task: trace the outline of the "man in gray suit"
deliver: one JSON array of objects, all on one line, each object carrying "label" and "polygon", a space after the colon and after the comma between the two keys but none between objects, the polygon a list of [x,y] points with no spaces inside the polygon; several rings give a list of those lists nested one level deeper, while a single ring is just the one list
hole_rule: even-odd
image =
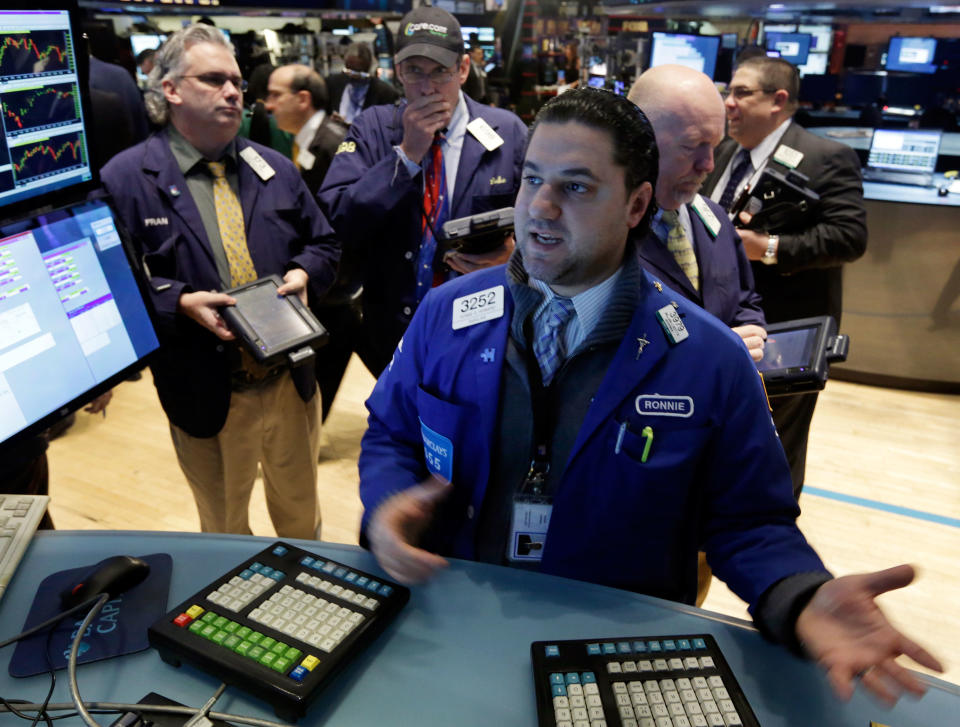
[{"label": "man in gray suit", "polygon": [[[868,238],[859,159],[851,147],[810,134],[793,121],[799,84],[797,68],[782,59],[757,56],[740,63],[731,80],[725,104],[729,137],[718,146],[716,168],[704,183],[704,192],[727,210],[747,185],[754,186],[767,166],[783,172],[793,168],[809,178],[809,187],[820,196],[819,206],[807,214],[799,215],[773,230],[739,229],[745,251],[752,264],[756,287],[768,323],[831,314],[839,323],[842,310],[842,264],[862,256]],[[791,467],[795,495],[799,496],[803,484],[808,433],[817,397],[815,393],[773,399],[774,419]]]}]

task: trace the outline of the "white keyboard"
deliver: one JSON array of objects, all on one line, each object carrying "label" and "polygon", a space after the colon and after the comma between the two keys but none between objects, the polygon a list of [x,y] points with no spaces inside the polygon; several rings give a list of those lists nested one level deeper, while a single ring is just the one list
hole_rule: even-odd
[{"label": "white keyboard", "polygon": [[22,558],[46,510],[50,497],[41,495],[0,494],[0,597],[1,599]]}]

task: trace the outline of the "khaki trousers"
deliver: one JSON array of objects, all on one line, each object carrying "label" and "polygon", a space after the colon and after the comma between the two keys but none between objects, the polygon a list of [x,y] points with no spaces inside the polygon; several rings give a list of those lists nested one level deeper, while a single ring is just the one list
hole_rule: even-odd
[{"label": "khaki trousers", "polygon": [[320,425],[320,397],[318,393],[305,403],[301,398],[288,371],[278,377],[254,388],[232,392],[226,424],[218,434],[209,438],[195,438],[171,423],[171,435],[180,466],[194,494],[203,532],[250,533],[248,514],[249,501],[259,464],[262,469],[269,514],[279,537],[310,539],[320,538],[320,515],[316,483]]}]

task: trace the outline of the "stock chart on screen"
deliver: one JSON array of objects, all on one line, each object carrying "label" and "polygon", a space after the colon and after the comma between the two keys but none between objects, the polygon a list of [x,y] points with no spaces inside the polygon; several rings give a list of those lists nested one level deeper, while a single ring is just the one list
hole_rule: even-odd
[{"label": "stock chart on screen", "polygon": [[36,196],[90,179],[91,167],[85,130],[76,63],[76,43],[66,10],[0,10],[0,125],[3,133],[0,139],[0,206]]}]

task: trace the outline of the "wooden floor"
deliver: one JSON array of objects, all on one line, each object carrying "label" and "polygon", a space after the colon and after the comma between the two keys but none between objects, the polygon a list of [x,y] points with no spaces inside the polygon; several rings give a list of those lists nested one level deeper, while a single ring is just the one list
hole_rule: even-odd
[{"label": "wooden floor", "polygon": [[[812,427],[807,477],[800,524],[809,539],[836,575],[879,569],[907,561],[918,566],[921,576],[911,588],[883,596],[880,601],[892,620],[947,662],[946,680],[960,684],[960,537],[960,399],[951,396],[905,392],[832,381],[820,399]],[[105,416],[78,413],[76,426],[50,446],[52,514],[59,529],[198,530],[198,520],[192,497],[175,461],[167,425],[147,371],[141,381],[120,384]],[[355,358],[323,432],[319,470],[324,540],[356,544],[360,511],[356,462],[365,421],[363,403],[374,382]],[[746,618],[744,605],[716,580],[704,607]],[[257,535],[274,535],[258,482],[251,510],[251,527]]]}]

